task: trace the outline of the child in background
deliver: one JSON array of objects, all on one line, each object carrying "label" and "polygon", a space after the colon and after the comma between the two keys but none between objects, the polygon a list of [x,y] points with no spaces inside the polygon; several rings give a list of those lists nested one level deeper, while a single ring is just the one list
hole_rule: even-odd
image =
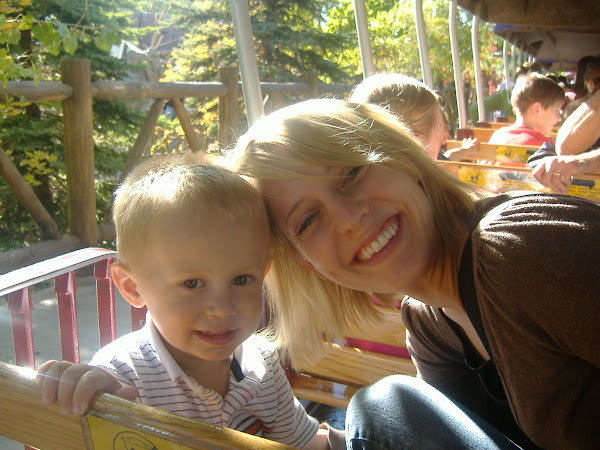
[{"label": "child in background", "polygon": [[234,429],[301,448],[330,448],[328,438],[343,440],[342,432],[319,427],[293,395],[277,354],[270,343],[254,333],[259,324],[262,308],[262,285],[270,264],[270,242],[268,216],[260,194],[241,177],[220,167],[203,164],[194,154],[153,158],[135,168],[116,192],[113,215],[117,239],[117,261],[110,267],[113,281],[125,299],[134,307],[148,307],[146,326],[112,342],[97,352],[89,366],[55,361],[46,362],[39,369],[44,404],[58,401],[65,413],[83,414],[97,391],[138,398],[139,402],[211,424]]},{"label": "child in background", "polygon": [[421,142],[432,159],[436,159],[458,161],[462,159],[472,159],[476,154],[478,147],[478,141],[470,138],[463,140],[461,147],[445,151],[443,149],[448,138],[448,122],[437,95],[428,88],[425,84],[414,78],[399,74],[376,74],[367,78],[356,87],[348,101],[356,103],[371,103],[387,108],[406,124],[413,133]]},{"label": "child in background", "polygon": [[490,138],[489,144],[498,144],[529,145],[540,146],[547,142],[553,143],[552,139],[548,137],[552,130],[553,126],[561,120],[561,110],[565,96],[564,90],[555,81],[544,75],[534,72],[518,78],[512,92],[511,101],[516,117],[514,124],[496,130]]}]

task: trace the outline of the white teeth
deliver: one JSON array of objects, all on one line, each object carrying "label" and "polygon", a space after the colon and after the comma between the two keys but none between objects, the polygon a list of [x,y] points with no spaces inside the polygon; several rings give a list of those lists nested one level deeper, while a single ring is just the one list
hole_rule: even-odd
[{"label": "white teeth", "polygon": [[392,237],[396,235],[398,228],[397,222],[395,223],[383,231],[367,246],[361,251],[357,259],[360,261],[364,261],[369,259],[375,254],[382,250],[381,249],[385,247]]}]

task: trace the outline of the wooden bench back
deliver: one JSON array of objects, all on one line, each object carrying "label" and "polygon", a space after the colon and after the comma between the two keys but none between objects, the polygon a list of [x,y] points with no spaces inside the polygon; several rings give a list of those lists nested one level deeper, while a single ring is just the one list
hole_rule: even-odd
[{"label": "wooden bench back", "polygon": [[[538,150],[539,146],[502,145],[498,144],[480,143],[478,149],[476,156],[473,159],[474,162],[483,160],[488,161],[496,161],[504,163],[515,163],[518,165],[524,166],[530,156]],[[462,146],[462,141],[454,140],[448,140],[446,143],[446,149],[459,148]]]},{"label": "wooden bench back", "polygon": [[152,407],[139,404],[108,394],[97,395],[84,416],[62,415],[59,405],[42,405],[39,385],[33,370],[0,362],[0,435],[36,448],[47,450],[129,448],[209,449],[249,449],[284,450],[292,447],[229,429],[206,424],[200,421],[187,418]]},{"label": "wooden bench back", "polygon": [[[441,167],[454,176],[467,183],[484,188],[492,192],[498,193],[519,190],[530,190],[540,192],[551,192],[551,190],[540,184],[531,174],[532,170],[527,168],[488,165],[457,162],[440,162]],[[588,174],[584,175],[577,175],[572,181],[568,194],[600,202],[600,174]]]}]

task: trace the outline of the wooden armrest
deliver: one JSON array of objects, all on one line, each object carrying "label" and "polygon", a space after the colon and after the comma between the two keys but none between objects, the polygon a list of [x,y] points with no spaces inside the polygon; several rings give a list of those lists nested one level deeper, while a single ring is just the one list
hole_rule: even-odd
[{"label": "wooden armrest", "polygon": [[0,435],[37,448],[62,450],[66,448],[80,449],[91,448],[103,449],[108,447],[97,443],[105,440],[112,442],[118,436],[126,433],[134,438],[164,444],[153,448],[234,449],[292,449],[292,447],[233,430],[215,426],[196,420],[190,419],[155,408],[142,405],[107,394],[102,394],[95,397],[88,412],[82,417],[62,415],[57,404],[47,406],[42,404],[39,385],[32,370],[0,362]]},{"label": "wooden armrest", "polygon": [[297,368],[301,373],[323,379],[351,386],[360,387],[370,384],[388,375],[397,374],[416,375],[416,368],[410,359],[384,355],[349,347],[342,347],[336,344],[330,344],[330,353],[315,364],[310,366],[301,366]]},{"label": "wooden armrest", "polygon": [[402,321],[400,310],[388,307],[377,307],[381,310],[382,317],[381,321],[375,326],[357,328],[353,328],[349,334],[350,337],[364,340],[393,346],[397,347],[406,348],[406,330]]}]

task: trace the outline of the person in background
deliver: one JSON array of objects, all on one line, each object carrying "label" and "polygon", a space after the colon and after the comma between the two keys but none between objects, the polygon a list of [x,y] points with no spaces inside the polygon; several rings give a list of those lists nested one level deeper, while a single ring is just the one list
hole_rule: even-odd
[{"label": "person in background", "polygon": [[554,142],[549,136],[555,124],[561,120],[561,109],[565,95],[564,90],[547,76],[535,72],[522,76],[517,79],[511,95],[511,101],[516,117],[514,124],[496,130],[490,138],[489,144],[497,144],[530,145],[540,146],[546,142]]},{"label": "person in background", "polygon": [[88,365],[54,361],[45,362],[39,369],[44,404],[58,402],[66,413],[83,414],[96,391],[138,396],[139,402],[218,426],[231,428],[301,448],[329,449],[328,439],[337,437],[343,449],[342,432],[325,427],[321,429],[293,395],[277,353],[267,340],[255,334],[261,318],[263,281],[270,265],[270,240],[267,213],[261,196],[248,182],[224,168],[202,163],[198,154],[153,157],[135,168],[116,191],[113,215],[117,239],[117,261],[111,267],[112,279],[124,298],[134,307],[148,309],[146,324],[141,330],[123,336],[99,350]]},{"label": "person in background", "polygon": [[545,144],[533,155],[528,159],[527,166],[533,168],[532,175],[543,185],[551,188],[554,192],[566,194],[572,183],[572,177],[580,174],[591,173],[600,173],[600,83],[592,87],[592,94],[568,117],[560,128],[557,134],[556,148],[551,144]]},{"label": "person in background", "polygon": [[417,79],[400,74],[376,74],[368,77],[355,88],[349,100],[356,103],[370,103],[385,107],[397,116],[415,135],[421,141],[431,159],[436,159],[458,161],[464,159],[471,159],[475,157],[478,149],[478,140],[469,138],[463,140],[460,148],[445,150],[445,143],[448,138],[448,121],[440,102],[439,96]]},{"label": "person in background", "polygon": [[566,104],[563,109],[567,118],[570,113],[576,109],[578,105],[569,105],[573,102],[587,96],[589,92],[585,82],[585,75],[587,63],[595,57],[592,55],[588,55],[583,57],[577,62],[577,66],[574,81],[570,91],[566,93]]}]

